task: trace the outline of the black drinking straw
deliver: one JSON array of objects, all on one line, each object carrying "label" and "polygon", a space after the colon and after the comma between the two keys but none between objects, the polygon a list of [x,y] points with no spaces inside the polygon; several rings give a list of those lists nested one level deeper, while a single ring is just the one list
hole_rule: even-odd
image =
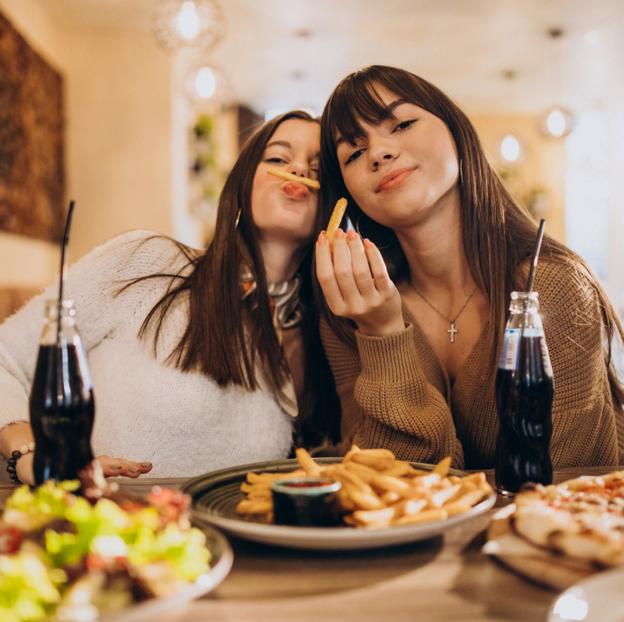
[{"label": "black drinking straw", "polygon": [[544,231],[545,219],[541,218],[537,233],[535,245],[534,249],[526,288],[527,296],[527,300],[533,289],[535,274],[536,269],[543,239]]},{"label": "black drinking straw", "polygon": [[58,349],[60,346],[61,322],[61,316],[63,297],[64,284],[66,275],[66,249],[68,244],[72,218],[75,205],[75,201],[71,199],[68,209],[61,249],[61,257],[59,281],[58,299],[57,308],[57,325],[56,344]]},{"label": "black drinking straw", "polygon": [[526,297],[523,306],[523,318],[520,335],[521,343],[523,337],[527,319],[529,299],[533,288],[535,274],[541,248],[544,233],[545,219],[541,218],[536,237],[535,245],[532,256],[531,264],[526,287]]}]

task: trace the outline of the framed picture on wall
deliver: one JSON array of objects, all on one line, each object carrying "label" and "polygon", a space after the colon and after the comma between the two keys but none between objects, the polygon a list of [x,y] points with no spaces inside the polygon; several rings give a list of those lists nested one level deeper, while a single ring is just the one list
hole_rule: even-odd
[{"label": "framed picture on wall", "polygon": [[58,240],[62,235],[64,205],[63,78],[42,56],[37,53],[6,18],[0,12],[0,230],[46,240]]}]

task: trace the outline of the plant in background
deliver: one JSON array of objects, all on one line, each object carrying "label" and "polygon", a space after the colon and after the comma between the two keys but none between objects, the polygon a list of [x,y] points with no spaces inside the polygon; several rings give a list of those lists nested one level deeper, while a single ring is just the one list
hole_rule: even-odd
[{"label": "plant in background", "polygon": [[202,111],[197,117],[191,129],[190,152],[190,178],[191,200],[190,208],[193,214],[202,219],[209,222],[214,219],[217,200],[223,184],[225,176],[219,165],[218,150],[218,143],[215,136],[214,117]]}]

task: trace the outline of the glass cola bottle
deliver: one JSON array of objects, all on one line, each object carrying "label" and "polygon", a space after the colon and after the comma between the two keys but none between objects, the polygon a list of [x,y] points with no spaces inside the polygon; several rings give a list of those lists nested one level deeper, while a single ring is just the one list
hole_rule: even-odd
[{"label": "glass cola bottle", "polygon": [[72,301],[64,300],[60,306],[61,317],[60,332],[57,339],[58,325],[57,321],[59,308],[57,300],[49,300],[46,304],[46,317],[40,340],[37,360],[29,402],[31,425],[35,441],[34,464],[34,482],[38,485],[49,479],[56,480],[76,479],[82,469],[91,463],[94,457],[91,446],[91,437],[95,414],[93,390],[85,353],[76,326],[76,312]]},{"label": "glass cola bottle", "polygon": [[551,410],[554,388],[552,369],[540,315],[537,292],[512,292],[509,318],[506,326],[496,379],[496,403],[500,427],[496,457],[495,479],[498,491],[505,495],[513,495],[527,482],[552,484],[552,466],[550,456],[550,445],[552,430]]}]

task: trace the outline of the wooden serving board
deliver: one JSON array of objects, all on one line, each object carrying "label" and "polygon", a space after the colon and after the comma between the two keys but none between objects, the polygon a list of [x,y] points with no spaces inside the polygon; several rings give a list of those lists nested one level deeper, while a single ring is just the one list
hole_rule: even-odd
[{"label": "wooden serving board", "polygon": [[551,589],[559,591],[567,588],[597,571],[596,567],[589,563],[573,560],[533,545],[517,535],[513,530],[510,518],[515,508],[515,504],[510,504],[499,511],[495,514],[487,532],[487,542],[482,549],[485,553],[491,555],[508,567],[527,578]]}]

